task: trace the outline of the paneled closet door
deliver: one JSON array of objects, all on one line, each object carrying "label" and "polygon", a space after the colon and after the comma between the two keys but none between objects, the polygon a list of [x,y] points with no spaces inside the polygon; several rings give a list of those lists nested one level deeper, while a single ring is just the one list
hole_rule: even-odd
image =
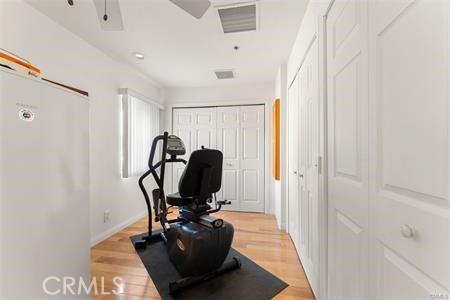
[{"label": "paneled closet door", "polygon": [[[186,148],[186,154],[178,157],[188,160],[191,153],[195,148],[193,148],[194,143],[193,142],[193,128],[195,113],[193,109],[173,109],[173,134],[177,136],[182,139]],[[182,173],[184,169],[184,164],[180,163],[173,163],[172,166],[172,192],[178,192],[178,183]]]},{"label": "paneled closet door", "polygon": [[[329,248],[329,285],[328,294],[331,299],[368,299],[368,267],[369,263],[368,246],[368,199],[369,195],[368,162],[368,54],[367,1],[351,0],[336,0],[330,9],[326,22],[327,39],[328,115],[328,188],[329,214],[328,220]],[[383,1],[386,3],[395,1]]]},{"label": "paneled closet door", "polygon": [[236,106],[231,107],[217,107],[217,148],[222,151],[224,160],[223,165],[223,169],[222,186],[221,190],[217,195],[220,201],[224,199],[231,201],[231,205],[224,206],[223,210],[230,210],[234,211],[239,210],[239,206],[240,177],[240,161],[241,157],[240,144],[240,108]]},{"label": "paneled closet door", "polygon": [[299,102],[299,77],[298,74],[290,87],[288,93],[288,169],[289,167],[288,177],[288,231],[297,249],[300,247],[300,215],[301,217],[299,198],[299,150]]},{"label": "paneled closet door", "polygon": [[298,155],[299,171],[298,175],[299,197],[299,251],[300,257],[307,276],[314,292],[318,293],[319,273],[319,242],[318,235],[319,231],[318,212],[318,180],[319,138],[319,108],[318,85],[318,55],[317,40],[315,40],[310,48],[300,69],[298,74],[299,86],[299,129],[297,137],[299,142],[298,148],[299,150]]},{"label": "paneled closet door", "polygon": [[[179,157],[188,160],[192,151],[199,149],[203,146],[207,148],[216,149],[216,108],[206,107],[208,108],[193,108],[186,109],[182,108],[173,110],[173,133],[182,139],[186,147],[186,155]],[[178,191],[178,183],[184,169],[184,164],[178,163],[173,165],[172,170],[172,191]]]},{"label": "paneled closet door", "polygon": [[450,123],[449,119],[450,87],[449,69],[450,65],[450,0],[426,0],[406,1],[382,1],[370,4],[371,94],[370,146],[371,216],[372,281],[371,296],[376,299],[447,299],[450,295],[450,245],[450,215],[449,206],[450,184],[450,148],[449,141]]},{"label": "paneled closet door", "polygon": [[265,121],[264,114],[264,105],[254,105],[250,106],[240,106],[240,174],[241,178],[239,207],[241,211],[264,212],[265,202],[265,192],[264,183],[265,175],[264,162],[265,158],[264,143]]},{"label": "paneled closet door", "polygon": [[195,150],[200,149],[203,147],[212,149],[216,149],[216,126],[217,112],[217,108],[213,107],[207,108],[199,108],[194,110],[194,117],[195,115],[193,131],[194,129],[194,140]]}]

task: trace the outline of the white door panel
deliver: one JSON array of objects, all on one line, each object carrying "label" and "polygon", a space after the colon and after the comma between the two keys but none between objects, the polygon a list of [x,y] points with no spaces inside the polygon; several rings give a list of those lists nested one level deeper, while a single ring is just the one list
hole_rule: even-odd
[{"label": "white door panel", "polygon": [[[186,154],[179,157],[188,160],[191,153],[195,150],[199,149],[203,146],[207,148],[216,148],[216,108],[194,108],[186,109],[173,109],[173,133],[182,139],[186,148]],[[178,191],[178,183],[184,168],[184,164],[180,163],[172,164],[172,192]]]},{"label": "white door panel", "polygon": [[368,97],[367,93],[368,62],[367,39],[367,1],[345,0],[336,0],[329,11],[326,25],[327,33],[328,112],[328,179],[329,223],[328,227],[329,237],[329,289],[328,293],[332,299],[366,299],[368,295],[368,199],[369,195],[368,186]]},{"label": "white door panel", "polygon": [[299,113],[298,109],[299,103],[299,78],[298,74],[288,91],[288,169],[288,231],[297,249],[299,250],[301,237],[300,234],[300,228],[301,216],[299,196],[299,147],[299,140],[303,140],[299,134]]},{"label": "white door panel", "polygon": [[216,120],[217,108],[200,108],[198,109],[194,109],[195,121],[194,127],[195,137],[195,150],[200,149],[202,146],[206,148],[215,149],[216,147]]},{"label": "white door panel", "polygon": [[364,277],[360,276],[360,270],[365,268],[360,264],[366,262],[367,255],[360,249],[367,249],[367,238],[364,233],[364,229],[337,210],[334,210],[332,219],[334,223],[329,225],[334,226],[334,233],[332,242],[334,251],[330,259],[333,263],[335,270],[343,275],[333,277],[333,292],[336,294],[330,295],[330,299],[366,299],[366,297],[360,297],[365,293],[364,288]]},{"label": "white door panel", "polygon": [[371,57],[371,94],[370,147],[371,151],[370,164],[371,225],[373,234],[371,238],[373,286],[371,292],[373,297],[387,299],[430,299],[434,295],[449,295],[450,285],[449,241],[450,237],[449,185],[449,88],[450,25],[449,20],[450,2],[442,0],[430,1],[388,1],[370,4],[371,29],[370,33]]},{"label": "white door panel", "polygon": [[438,285],[425,274],[412,266],[406,261],[388,248],[379,244],[380,248],[375,249],[380,256],[377,261],[382,264],[378,267],[382,270],[380,275],[381,277],[379,299],[401,299],[416,300],[430,299],[432,295],[448,295],[448,290],[445,289]]},{"label": "white door panel", "polygon": [[318,174],[319,140],[319,122],[318,71],[318,55],[317,40],[314,40],[298,73],[299,83],[298,102],[299,100],[299,130],[297,137],[299,141],[298,149],[299,178],[298,176],[299,198],[300,205],[299,210],[300,221],[299,224],[300,228],[299,233],[299,253],[302,263],[311,286],[314,292],[318,293],[319,279],[319,245],[318,232],[319,234],[318,209]]},{"label": "white door panel", "polygon": [[218,194],[218,198],[221,200],[227,200],[231,201],[231,205],[224,206],[223,209],[236,211],[239,210],[240,192],[241,179],[240,172],[240,111],[239,107],[217,107],[217,148],[222,151],[224,157],[223,168],[223,177],[221,190]]},{"label": "white door panel", "polygon": [[[181,138],[185,146],[186,150],[186,154],[178,157],[188,160],[190,154],[193,150],[192,146],[194,139],[193,133],[191,129],[194,123],[194,117],[192,109],[177,109],[173,111],[173,134]],[[172,193],[178,191],[178,183],[182,173],[184,169],[184,164],[180,163],[173,163],[172,166]]]},{"label": "white door panel", "polygon": [[[202,147],[221,150],[224,157],[223,167],[222,188],[217,194],[219,200],[225,199],[231,201],[231,205],[224,206],[223,209],[259,212],[264,212],[264,105],[243,107],[224,107],[177,109],[173,109],[173,132],[184,141],[186,148],[186,154],[183,158],[187,160],[193,151]],[[178,183],[184,169],[184,164],[174,164],[172,175],[172,190],[177,191]]]},{"label": "white door panel", "polygon": [[264,161],[265,157],[264,152],[264,130],[265,126],[264,113],[264,105],[257,105],[253,106],[240,106],[240,127],[241,133],[240,142],[242,146],[241,151],[240,167],[241,173],[241,197],[239,205],[240,210],[258,212],[264,212],[264,171]]}]

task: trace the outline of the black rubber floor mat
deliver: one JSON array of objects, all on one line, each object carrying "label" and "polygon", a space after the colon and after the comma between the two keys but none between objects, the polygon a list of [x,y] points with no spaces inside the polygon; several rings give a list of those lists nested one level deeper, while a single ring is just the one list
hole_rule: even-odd
[{"label": "black rubber floor mat", "polygon": [[[242,265],[240,269],[234,270],[214,278],[210,280],[188,288],[174,295],[169,295],[169,282],[177,280],[181,278],[177,271],[169,259],[163,242],[157,242],[147,246],[146,250],[138,250],[137,252],[141,259],[160,294],[162,299],[192,300],[213,299],[217,300],[220,299],[232,300],[237,299],[258,299],[263,300],[272,298],[288,286],[286,283],[261,267],[245,256],[234,249],[230,250],[227,260],[237,257],[241,260]],[[139,239],[140,236],[132,236],[131,240]]]}]

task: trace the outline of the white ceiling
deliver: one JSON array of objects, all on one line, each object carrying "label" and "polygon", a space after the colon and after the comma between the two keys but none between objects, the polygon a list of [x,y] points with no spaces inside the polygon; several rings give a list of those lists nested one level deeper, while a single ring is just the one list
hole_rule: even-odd
[{"label": "white ceiling", "polygon": [[[110,55],[126,62],[166,87],[185,87],[242,84],[274,80],[278,66],[287,60],[306,8],[307,0],[259,0],[259,30],[255,32],[247,32],[225,35],[221,30],[218,14],[214,6],[245,1],[233,0],[211,0],[212,5],[201,20],[197,20],[167,0],[119,0],[125,29],[119,32],[101,31],[93,0],[74,0],[75,5],[70,7],[65,0],[26,0],[29,4],[96,47]],[[217,81],[213,71],[218,69],[233,69],[236,74],[236,79]],[[145,55],[145,60],[137,60],[131,53],[140,52]],[[240,47],[239,52],[232,49],[236,45]]]}]

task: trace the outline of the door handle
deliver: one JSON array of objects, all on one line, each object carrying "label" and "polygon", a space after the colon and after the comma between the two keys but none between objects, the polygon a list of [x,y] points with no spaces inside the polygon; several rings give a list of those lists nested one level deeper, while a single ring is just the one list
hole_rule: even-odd
[{"label": "door handle", "polygon": [[297,174],[297,171],[293,171],[294,174]]},{"label": "door handle", "polygon": [[226,166],[230,166],[231,168],[232,164],[233,163],[226,163]]},{"label": "door handle", "polygon": [[412,238],[414,237],[416,233],[414,229],[415,228],[413,228],[407,224],[403,224],[400,228],[400,232],[401,234],[404,238]]},{"label": "door handle", "polygon": [[302,178],[305,176],[303,174],[299,174],[299,177]]}]

